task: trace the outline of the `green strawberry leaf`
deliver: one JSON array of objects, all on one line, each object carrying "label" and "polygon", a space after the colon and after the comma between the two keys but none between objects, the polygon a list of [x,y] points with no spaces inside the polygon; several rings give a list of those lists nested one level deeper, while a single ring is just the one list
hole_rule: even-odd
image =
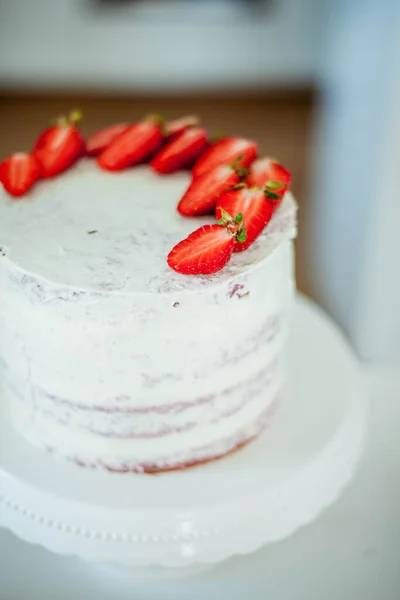
[{"label": "green strawberry leaf", "polygon": [[246,241],[247,235],[245,229],[244,229],[238,234],[237,239],[240,243],[242,243]]}]

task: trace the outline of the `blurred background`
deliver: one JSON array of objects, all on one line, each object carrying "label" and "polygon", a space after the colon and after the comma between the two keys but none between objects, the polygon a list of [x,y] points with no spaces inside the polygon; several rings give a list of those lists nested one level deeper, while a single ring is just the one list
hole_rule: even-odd
[{"label": "blurred background", "polygon": [[400,364],[400,235],[400,203],[397,197],[400,179],[400,0],[203,0],[0,0],[0,161],[12,152],[29,149],[37,133],[54,117],[78,105],[84,112],[83,130],[88,134],[112,122],[138,119],[150,111],[162,112],[171,118],[189,114],[198,114],[207,128],[258,139],[261,152],[279,158],[293,173],[293,189],[299,204],[300,225],[297,246],[298,288],[314,297],[336,319],[363,360]]}]

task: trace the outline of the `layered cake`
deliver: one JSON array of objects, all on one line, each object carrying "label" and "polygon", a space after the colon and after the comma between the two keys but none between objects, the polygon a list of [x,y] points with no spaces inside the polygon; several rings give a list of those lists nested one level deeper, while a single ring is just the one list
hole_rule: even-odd
[{"label": "layered cake", "polygon": [[155,119],[134,125],[120,124],[90,139],[86,146],[74,122],[63,122],[42,134],[31,153],[15,155],[0,165],[0,337],[1,402],[5,402],[11,425],[30,443],[87,466],[123,471],[152,472],[188,466],[223,456],[254,438],[268,424],[284,386],[284,355],[294,291],[292,242],[296,229],[296,208],[283,167],[269,159],[257,159],[257,145],[234,137],[211,144],[206,132],[188,119],[166,127]]}]

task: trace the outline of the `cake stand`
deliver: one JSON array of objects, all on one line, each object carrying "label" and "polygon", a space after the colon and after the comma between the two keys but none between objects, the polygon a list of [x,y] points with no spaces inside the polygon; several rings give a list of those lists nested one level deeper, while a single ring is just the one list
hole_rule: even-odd
[{"label": "cake stand", "polygon": [[363,397],[358,364],[342,336],[323,313],[307,300],[299,297],[295,309],[293,331],[289,346],[290,381],[270,427],[256,441],[229,457],[197,468],[154,476],[116,473],[81,468],[32,447],[12,431],[4,418],[0,418],[1,459],[0,468],[0,524],[28,542],[40,544],[54,552],[78,556],[93,562],[133,567],[142,574],[181,574],[217,563],[233,555],[249,553],[268,543],[283,539],[318,516],[322,510],[333,502],[353,474],[362,451],[365,425]]}]

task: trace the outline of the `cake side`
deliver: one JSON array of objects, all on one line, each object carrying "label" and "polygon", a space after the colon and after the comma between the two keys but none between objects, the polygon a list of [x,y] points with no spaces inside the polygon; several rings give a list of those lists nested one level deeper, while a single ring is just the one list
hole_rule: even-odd
[{"label": "cake side", "polygon": [[[99,299],[85,294],[69,299],[47,300],[22,293],[17,281],[11,284],[0,309],[2,334],[0,354],[6,366],[7,396],[14,424],[21,433],[37,445],[57,450],[63,454],[91,464],[123,465],[162,464],[183,453],[189,462],[202,446],[211,454],[210,447],[226,437],[237,440],[242,428],[254,430],[253,424],[265,411],[282,386],[281,354],[286,340],[293,290],[291,246],[288,242],[278,247],[262,266],[230,282],[197,294],[155,295],[151,300],[147,297],[106,296]],[[115,316],[110,318],[111,305]]]}]

